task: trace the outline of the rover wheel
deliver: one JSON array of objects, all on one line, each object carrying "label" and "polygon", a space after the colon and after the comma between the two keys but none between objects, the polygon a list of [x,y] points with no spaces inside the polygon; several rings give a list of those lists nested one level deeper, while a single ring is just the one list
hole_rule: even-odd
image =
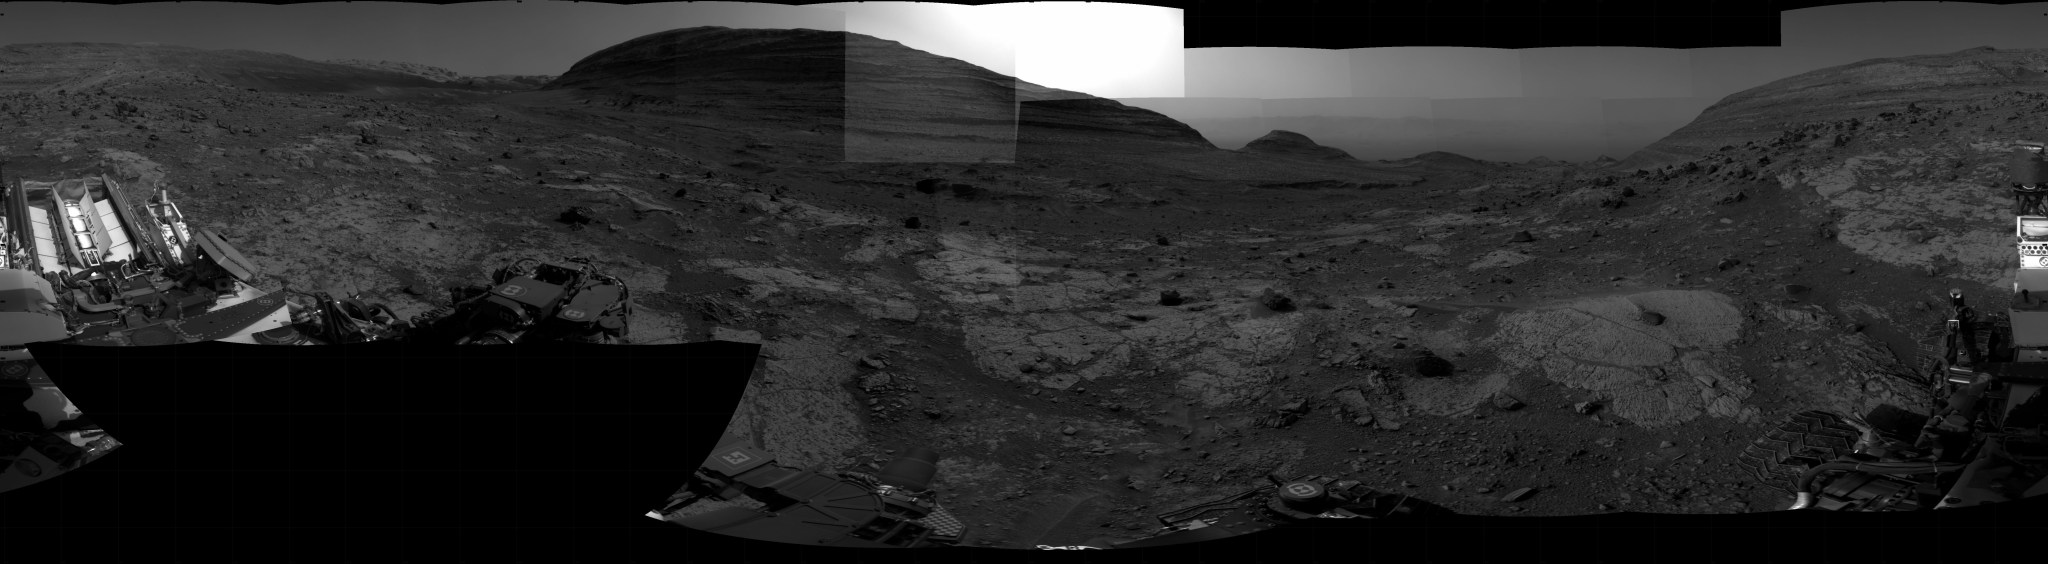
[{"label": "rover wheel", "polygon": [[1749,445],[1738,457],[1738,463],[1763,484],[1794,494],[1796,483],[1801,474],[1811,467],[1852,454],[1862,432],[1835,414],[1822,411],[1808,411],[1794,415]]},{"label": "rover wheel", "polygon": [[12,463],[12,468],[20,473],[32,478],[39,477],[43,474],[42,466],[34,460],[24,457],[15,459]]}]

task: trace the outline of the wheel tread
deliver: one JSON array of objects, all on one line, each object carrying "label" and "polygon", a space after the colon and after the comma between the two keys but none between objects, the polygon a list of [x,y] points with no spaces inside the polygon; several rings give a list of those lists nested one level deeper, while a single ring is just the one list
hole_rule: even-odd
[{"label": "wheel tread", "polygon": [[1745,448],[1738,458],[1737,463],[1764,484],[1790,493],[1794,491],[1798,478],[1807,468],[1851,454],[1861,435],[1861,430],[1849,424],[1842,417],[1823,411],[1808,411],[1793,415]]}]

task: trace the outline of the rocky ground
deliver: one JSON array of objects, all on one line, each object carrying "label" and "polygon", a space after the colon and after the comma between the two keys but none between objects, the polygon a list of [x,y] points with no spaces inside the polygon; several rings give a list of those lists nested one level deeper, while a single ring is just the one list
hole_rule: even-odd
[{"label": "rocky ground", "polygon": [[[944,230],[894,230],[868,235],[839,261],[854,270],[835,279],[800,259],[735,275],[824,298],[869,318],[807,328],[768,343],[767,368],[730,431],[786,453],[852,451],[851,457],[790,458],[829,465],[880,464],[891,445],[930,444],[945,452],[941,485],[986,544],[1014,546],[1135,535],[1152,527],[1149,515],[1247,486],[1268,472],[1349,474],[1471,514],[1566,515],[1608,511],[1723,513],[1781,509],[1787,500],[1735,470],[1733,456],[1765,427],[1796,411],[1819,408],[1867,416],[1888,408],[1917,412],[1928,401],[1915,379],[1915,344],[1938,329],[1945,289],[1963,287],[1983,307],[1997,307],[2006,249],[2002,137],[1987,131],[1940,143],[1912,132],[1935,120],[1971,121],[1983,115],[1960,108],[1873,117],[1843,141],[1814,134],[1833,125],[1796,126],[1778,141],[1724,150],[1693,164],[1635,174],[1567,166],[1490,165],[1481,179],[1347,195],[1262,193],[1277,211],[1219,202],[1214,215],[1252,220],[1205,230],[1140,223],[1116,233],[1071,233],[980,213],[946,195]],[[1880,206],[1845,195],[1846,187],[1910,200]],[[1508,503],[1500,495],[1525,486],[1537,494]],[[910,305],[886,307],[864,296],[894,296]],[[1941,175],[1915,169],[1931,161],[1951,163]],[[1437,162],[1388,163],[1426,171]],[[825,417],[819,407],[855,406]]]},{"label": "rocky ground", "polygon": [[[850,163],[830,127],[738,106],[635,113],[550,90],[501,97],[251,91],[215,80],[169,78],[0,97],[8,178],[58,176],[97,169],[173,196],[198,223],[226,235],[281,285],[363,295],[408,315],[515,256],[590,256],[631,284],[637,308],[631,341],[651,345],[714,338],[762,343],[763,360],[727,432],[805,468],[876,468],[904,445],[930,445],[943,455],[937,487],[983,546],[1025,546],[1143,535],[1155,514],[1254,485],[1269,472],[1342,474],[1471,514],[1568,515],[1613,511],[1711,513],[1777,510],[1790,500],[1736,471],[1734,454],[1782,416],[1816,407],[1861,415],[1886,406],[1918,411],[1927,400],[1912,382],[1914,342],[1939,328],[1941,292],[1959,286],[1993,309],[2011,247],[2002,167],[2005,144],[2044,99],[2028,93],[1883,111],[1851,120],[1788,126],[1778,137],[1639,172],[1601,165],[1485,163],[1439,153],[1402,161],[1340,164],[1309,148],[1267,147],[1257,154],[1189,148],[1149,155],[1099,137],[1085,148],[1022,137],[1014,163]],[[1501,496],[1523,487],[1535,493],[1512,503]]]}]

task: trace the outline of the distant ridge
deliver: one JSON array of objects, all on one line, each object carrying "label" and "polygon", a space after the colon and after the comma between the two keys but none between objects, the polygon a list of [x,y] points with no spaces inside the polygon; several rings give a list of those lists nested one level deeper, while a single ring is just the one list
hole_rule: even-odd
[{"label": "distant ridge", "polygon": [[108,43],[45,43],[0,45],[0,93],[144,87],[151,84],[209,84],[283,92],[348,92],[386,88],[418,88],[445,87],[440,83],[412,74],[306,60],[289,55],[243,50],[207,50],[167,45],[139,45]]},{"label": "distant ridge", "polygon": [[1442,151],[1432,151],[1417,155],[1414,159],[1421,161],[1440,164],[1459,164],[1476,165],[1485,164],[1478,160],[1454,153]]},{"label": "distant ridge", "polygon": [[465,78],[458,73],[444,68],[416,63],[375,60],[351,59],[336,59],[324,61],[328,63],[343,65],[359,68],[404,73],[439,82],[452,82]]},{"label": "distant ridge", "polygon": [[1356,160],[1343,150],[1318,144],[1305,135],[1285,130],[1273,130],[1267,134],[1248,143],[1241,151],[1254,153],[1299,156],[1324,159]]},{"label": "distant ridge", "polygon": [[1913,102],[1978,99],[2014,91],[2048,89],[2048,49],[1995,49],[1980,47],[1950,53],[1874,59],[1820,69],[1778,80],[1728,96],[1703,111],[1695,120],[1622,160],[1617,169],[1656,168],[1697,159],[1723,147],[1773,140],[1783,131],[1807,122],[1830,122],[1888,112],[1902,112]]}]

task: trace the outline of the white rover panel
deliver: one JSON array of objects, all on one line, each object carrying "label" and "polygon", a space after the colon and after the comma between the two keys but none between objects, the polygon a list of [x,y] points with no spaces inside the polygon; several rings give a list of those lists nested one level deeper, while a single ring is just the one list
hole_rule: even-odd
[{"label": "white rover panel", "polygon": [[2014,293],[2010,313],[2013,347],[2029,347],[2048,346],[2048,269],[2032,268],[2023,268],[2015,271]]}]

